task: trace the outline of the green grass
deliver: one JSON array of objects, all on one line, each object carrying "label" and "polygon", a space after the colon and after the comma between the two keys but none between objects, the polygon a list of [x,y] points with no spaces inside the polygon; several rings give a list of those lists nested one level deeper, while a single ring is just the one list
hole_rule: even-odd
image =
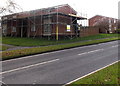
[{"label": "green grass", "polygon": [[18,50],[4,51],[2,53],[2,60],[10,59],[23,56],[36,54],[46,52],[58,50],[69,48],[76,47],[80,46],[93,44],[105,42],[114,40],[118,40],[118,37],[114,37],[114,38],[109,39],[111,38],[106,39],[94,40],[86,42],[82,42],[70,43],[62,45],[58,45],[46,46],[40,47],[30,48]]},{"label": "green grass", "polygon": [[[116,63],[110,66],[95,73],[88,76],[77,81],[72,83],[73,84],[65,85],[68,86],[76,86],[82,84],[80,85],[82,86],[82,85],[85,86],[90,86],[88,85],[93,86],[95,85],[89,85],[92,84],[98,84],[96,85],[95,86],[99,85],[97,86],[101,85],[99,86],[104,86],[106,85],[104,84],[108,84],[106,86],[115,86],[119,86],[120,82],[120,76],[118,74],[120,73],[117,71],[120,71],[120,68],[118,68],[118,64],[120,67],[120,62]],[[83,85],[84,84],[85,84],[87,85]]]},{"label": "green grass", "polygon": [[17,46],[39,46],[52,45],[66,43],[79,42],[77,41],[91,40],[103,38],[114,37],[118,37],[118,34],[101,34],[92,36],[78,38],[70,39],[65,39],[57,41],[55,40],[50,40],[39,38],[33,38],[35,39],[31,38],[26,38],[12,37],[3,37],[2,39],[2,43],[5,44],[9,44]]},{"label": "green grass", "polygon": [[0,45],[0,51],[3,51],[9,49],[10,47],[4,45]]}]

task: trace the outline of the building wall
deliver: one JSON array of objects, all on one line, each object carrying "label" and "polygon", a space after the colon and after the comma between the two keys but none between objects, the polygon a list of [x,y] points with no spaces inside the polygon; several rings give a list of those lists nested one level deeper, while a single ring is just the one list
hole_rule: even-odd
[{"label": "building wall", "polygon": [[[57,8],[59,9],[57,9],[53,7],[54,8],[49,8],[41,9],[30,11],[18,13],[10,15],[9,15],[2,17],[3,22],[4,20],[7,21],[7,32],[6,32],[7,34],[5,35],[12,36],[19,36],[23,37],[23,36],[27,37],[34,36],[43,36],[44,34],[44,19],[42,15],[45,15],[46,14],[58,12],[66,14],[77,14],[77,12],[68,5],[64,5],[60,7]],[[57,34],[62,35],[72,35],[70,34],[74,35],[74,31],[72,25],[71,27],[71,31],[69,32],[67,32],[67,25],[70,25],[72,20],[70,17],[64,16],[60,16],[59,14],[58,19],[58,31],[59,33]],[[57,16],[53,15],[55,16],[52,16],[52,22],[51,22],[52,24],[51,35],[55,35],[56,34],[56,30],[57,24],[56,26],[57,20]],[[31,31],[32,25],[35,24],[36,31],[35,29],[35,31]],[[16,32],[14,32],[12,31],[14,26],[15,28],[16,26]]]},{"label": "building wall", "polygon": [[87,27],[85,28],[81,28],[80,31],[80,37],[83,37],[95,35],[99,34],[99,28],[95,27]]},{"label": "building wall", "polygon": [[[98,26],[99,28],[99,32],[102,33],[111,33],[109,32],[115,33],[116,28],[117,30],[117,19],[103,16],[97,15],[89,19],[89,26]],[[101,24],[101,22],[108,22],[106,24],[108,25],[104,27],[102,27],[97,25]],[[111,31],[109,31],[109,29],[110,27],[108,26],[111,25]],[[111,22],[109,25],[109,19]],[[115,20],[116,22],[114,22]],[[104,26],[104,23],[103,24]]]},{"label": "building wall", "polygon": [[[72,21],[71,18],[64,16],[60,16],[59,14],[58,18],[58,24],[57,24],[54,24],[53,27],[52,31],[52,35],[55,35],[56,34],[56,30],[57,26],[58,25],[58,34],[61,35],[71,35],[71,32],[73,36],[74,34],[74,29],[71,25],[70,32],[67,32],[67,25],[70,25]],[[57,16],[54,16],[53,19],[53,23],[56,23],[57,23]]]},{"label": "building wall", "polygon": [[89,19],[89,26],[94,26],[98,21],[99,23],[100,19],[104,18],[101,16],[97,16],[97,15]]}]

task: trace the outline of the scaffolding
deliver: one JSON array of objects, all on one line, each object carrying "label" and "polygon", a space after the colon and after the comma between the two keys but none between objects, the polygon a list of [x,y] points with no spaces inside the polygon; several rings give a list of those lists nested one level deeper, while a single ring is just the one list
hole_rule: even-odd
[{"label": "scaffolding", "polygon": [[[66,5],[62,5],[46,8],[40,9],[27,12],[23,12],[15,14],[16,16],[14,19],[12,15],[5,16],[1,18],[8,17],[10,17],[10,20],[9,18],[4,20],[5,19],[2,19],[4,23],[4,21],[8,21],[10,22],[11,20],[11,27],[9,29],[11,28],[11,34],[9,35],[13,36],[28,37],[32,37],[34,38],[39,36],[40,37],[47,37],[49,41],[50,38],[55,38],[53,39],[59,40],[59,36],[64,36],[64,38],[68,37],[72,38],[75,37],[79,37],[78,35],[79,29],[78,27],[80,26],[77,22],[81,20],[88,19],[80,16],[75,15],[77,14],[77,13],[74,9],[69,6],[70,5],[64,4]],[[69,13],[66,13],[66,11],[61,12],[61,10],[64,6],[68,6],[70,9],[69,8]],[[16,27],[16,33],[13,33],[12,31],[13,27]],[[67,29],[67,25],[70,25],[70,29],[68,32]],[[13,26],[14,20],[16,21],[16,26]],[[63,30],[62,28],[63,26],[64,28]],[[74,11],[74,14],[73,12]],[[63,19],[64,18],[66,19]],[[61,24],[61,27],[60,26]],[[18,32],[20,33],[17,33]]]}]

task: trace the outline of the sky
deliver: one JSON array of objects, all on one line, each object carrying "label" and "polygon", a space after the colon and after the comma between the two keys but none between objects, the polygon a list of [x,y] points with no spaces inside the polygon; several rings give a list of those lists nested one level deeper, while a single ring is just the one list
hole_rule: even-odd
[{"label": "sky", "polygon": [[[14,0],[14,2],[15,2],[24,10],[22,11],[27,11],[43,8],[45,8],[58,5],[64,4],[68,4],[74,9],[78,12],[79,15],[86,16],[88,18],[90,18],[96,15],[101,15],[109,17],[118,18],[118,3],[120,0]],[[7,0],[0,0],[0,6],[5,6],[5,1]]]}]

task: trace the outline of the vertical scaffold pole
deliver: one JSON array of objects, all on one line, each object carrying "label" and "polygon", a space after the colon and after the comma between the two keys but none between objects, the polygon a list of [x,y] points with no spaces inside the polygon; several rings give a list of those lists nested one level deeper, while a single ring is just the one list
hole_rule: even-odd
[{"label": "vertical scaffold pole", "polygon": [[[69,39],[72,39],[72,32],[73,24],[74,24],[72,20],[72,16],[70,19],[70,26],[71,36],[70,34],[71,38]],[[71,9],[70,10],[70,14],[72,14]]]},{"label": "vertical scaffold pole", "polygon": [[36,14],[34,9],[33,14],[33,22],[34,34],[33,38],[37,37],[36,36],[38,31],[37,32],[38,29],[36,27]]},{"label": "vertical scaffold pole", "polygon": [[43,16],[42,18],[43,13],[42,15],[42,8],[41,11],[41,38],[43,36],[43,32],[42,25],[42,20]]},{"label": "vertical scaffold pole", "polygon": [[27,20],[28,24],[28,29],[27,33],[28,31],[28,36],[27,36],[29,39],[30,35],[30,29],[31,31],[30,22],[30,18],[28,16]]},{"label": "vertical scaffold pole", "polygon": [[20,21],[22,22],[21,31],[21,39],[23,36],[23,19]]},{"label": "vertical scaffold pole", "polygon": [[59,39],[58,34],[59,36],[58,32],[59,34],[58,27],[58,6],[57,8],[57,21],[56,32],[56,38],[57,42]]}]

